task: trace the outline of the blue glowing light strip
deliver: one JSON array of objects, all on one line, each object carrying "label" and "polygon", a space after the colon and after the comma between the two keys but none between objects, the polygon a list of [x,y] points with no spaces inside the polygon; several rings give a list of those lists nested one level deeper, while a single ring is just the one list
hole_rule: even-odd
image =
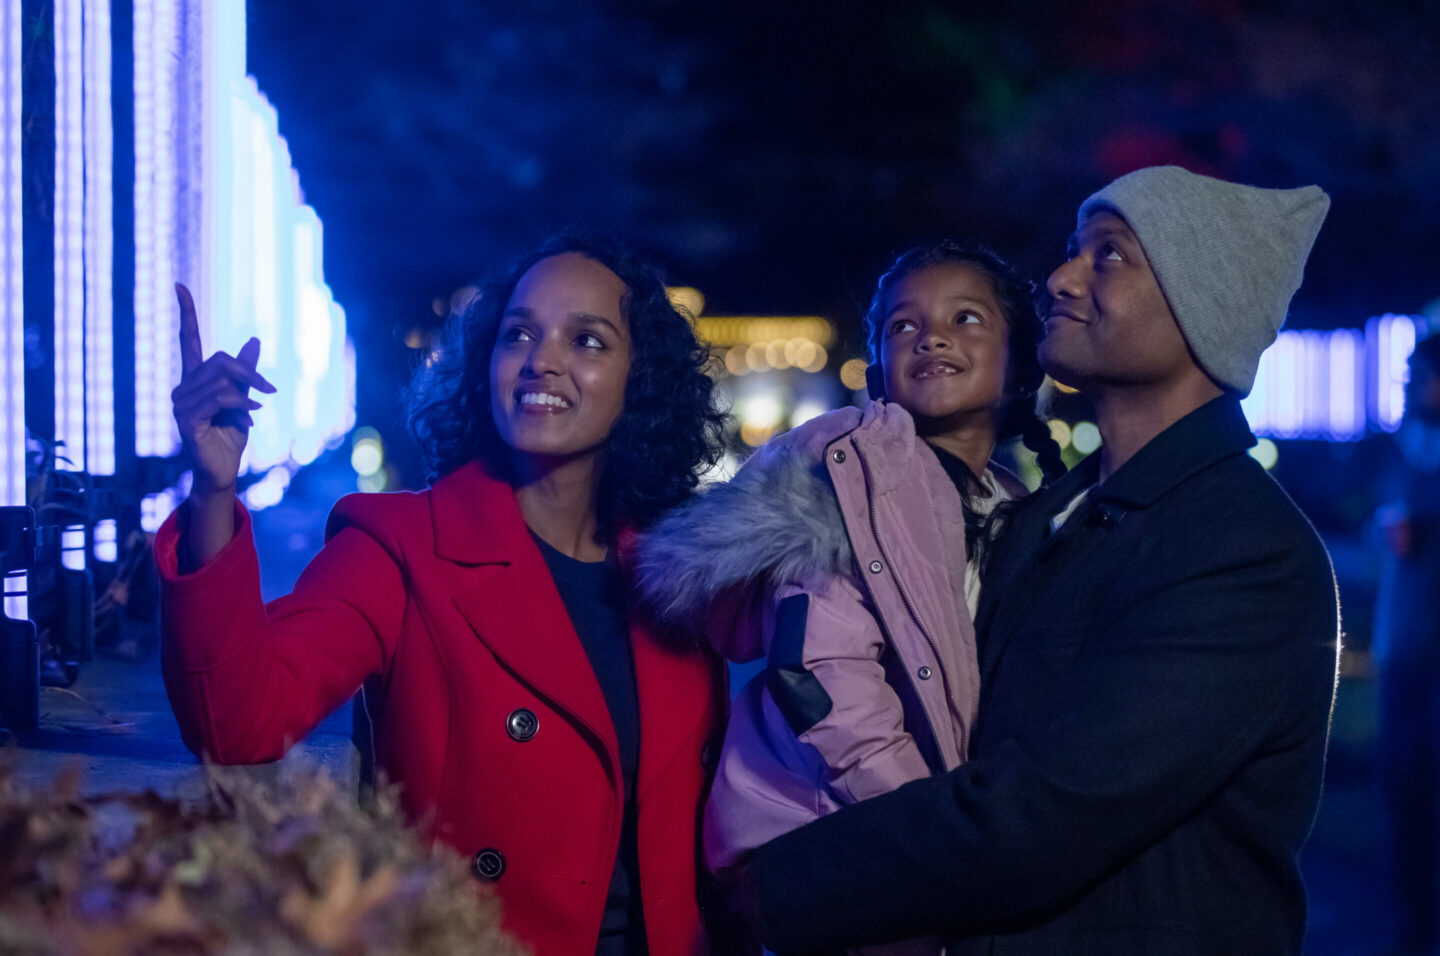
[{"label": "blue glowing light strip", "polygon": [[102,519],[95,524],[93,552],[95,559],[100,562],[113,563],[117,561],[118,555],[118,527],[116,519]]},{"label": "blue glowing light strip", "polygon": [[62,566],[73,571],[81,571],[86,567],[85,543],[85,526],[81,524],[64,526],[61,533],[60,554]]},{"label": "blue glowing light strip", "polygon": [[140,520],[142,530],[151,533],[156,532],[164,521],[180,504],[180,493],[174,488],[168,488],[163,491],[146,496],[142,499]]},{"label": "blue glowing light strip", "polygon": [[113,134],[111,112],[110,0],[88,0],[84,15],[84,222],[85,332],[86,470],[92,475],[113,475],[115,470],[115,429],[113,323]]},{"label": "blue glowing light strip", "polygon": [[277,199],[276,150],[278,135],[274,110],[261,98],[251,78],[237,77],[229,105],[236,160],[228,169],[233,185],[229,194],[238,197],[231,232],[230,260],[236,264],[238,274],[248,279],[231,285],[231,330],[237,342],[255,334],[262,342],[259,371],[284,388],[265,399],[265,407],[254,414],[256,425],[246,449],[246,471],[263,474],[286,459],[290,441],[295,355],[279,332],[293,317],[293,307],[279,298],[280,263],[289,266],[293,231],[277,232]]},{"label": "blue glowing light strip", "polygon": [[178,72],[187,64],[192,71],[194,60],[181,57],[177,0],[135,0],[133,7],[135,162],[134,193],[135,233],[135,424],[137,456],[170,457],[179,451],[179,441],[170,411],[169,393],[178,380],[179,366],[173,284],[176,278],[178,217],[179,145],[177,122],[179,99]]},{"label": "blue glowing light strip", "polygon": [[1322,435],[1328,434],[1329,417],[1330,351],[1332,336],[1328,333],[1316,331],[1298,332],[1298,339],[1301,344],[1300,359],[1305,372],[1300,382],[1302,414],[1302,429],[1305,434]]},{"label": "blue glowing light strip", "polygon": [[[26,504],[25,463],[22,200],[21,159],[22,21],[21,0],[0,0],[0,91],[0,507]],[[23,617],[24,613],[18,610],[10,616]]]},{"label": "blue glowing light strip", "polygon": [[54,333],[55,439],[65,442],[59,467],[76,470],[85,468],[85,337],[83,78],[83,28],[81,0],[56,0],[54,11],[55,67],[56,78],[55,123],[56,148],[54,210]]},{"label": "blue glowing light strip", "polygon": [[292,346],[300,361],[300,374],[295,384],[294,418],[297,432],[292,454],[298,464],[304,464],[317,458],[324,445],[323,429],[319,427],[321,420],[321,383],[330,361],[332,332],[328,303],[321,287],[322,234],[318,218],[309,207],[302,207],[295,216],[294,235],[295,293],[294,306],[297,319]]},{"label": "blue glowing light strip", "polygon": [[[249,137],[236,137],[236,87],[244,81],[246,29],[243,0],[217,0],[202,4],[188,0],[184,7],[188,41],[201,51],[197,70],[186,78],[180,96],[196,102],[192,110],[199,119],[186,135],[195,141],[186,143],[182,191],[195,196],[195,206],[183,213],[196,215],[197,233],[182,243],[180,273],[197,293],[201,331],[207,350],[222,349],[233,354],[251,333],[253,301],[246,288],[254,277],[248,258],[252,245],[248,230],[252,198],[236,174],[249,169]],[[258,432],[264,428],[263,415],[257,418],[245,455],[249,458]]]},{"label": "blue glowing light strip", "polygon": [[1416,343],[1419,329],[1417,321],[1410,316],[1387,314],[1371,319],[1367,326],[1367,344],[1373,343],[1373,357],[1368,367],[1373,370],[1368,396],[1372,423],[1382,431],[1392,432],[1399,428],[1404,409],[1404,391],[1408,376],[1408,361]]},{"label": "blue glowing light strip", "polygon": [[1332,333],[1329,339],[1327,374],[1328,391],[1324,429],[1327,438],[1333,441],[1347,441],[1363,436],[1366,429],[1364,390],[1364,336],[1359,330],[1343,329]]},{"label": "blue glowing light strip", "polygon": [[1342,329],[1330,332],[1290,331],[1280,333],[1275,343],[1263,354],[1252,393],[1241,403],[1255,433],[1269,437],[1353,441],[1364,437],[1368,430],[1393,431],[1399,426],[1404,406],[1404,389],[1408,376],[1408,360],[1420,332],[1416,318],[1402,315],[1384,315],[1369,319],[1364,330]]},{"label": "blue glowing light strip", "polygon": [[323,225],[311,207],[301,204],[294,214],[295,246],[293,281],[296,300],[296,323],[293,332],[293,348],[298,358],[294,414],[296,432],[291,451],[292,458],[298,465],[307,463],[354,428],[355,398],[353,375],[353,354],[349,352],[345,311],[334,301],[323,275]]}]

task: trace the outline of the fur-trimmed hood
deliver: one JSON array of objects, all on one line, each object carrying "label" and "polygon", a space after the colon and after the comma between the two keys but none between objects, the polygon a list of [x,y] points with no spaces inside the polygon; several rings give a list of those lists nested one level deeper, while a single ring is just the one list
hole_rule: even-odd
[{"label": "fur-trimmed hood", "polygon": [[713,600],[738,585],[775,586],[784,582],[850,573],[855,559],[841,513],[822,459],[825,446],[860,425],[861,411],[845,407],[809,421],[772,441],[756,452],[730,481],[716,485],[662,519],[637,541],[634,567],[640,599],[663,622],[691,634],[699,630]]},{"label": "fur-trimmed hood", "polygon": [[764,447],[727,486],[718,486],[663,521],[643,550],[642,588],[671,626],[695,633],[732,662],[766,658],[766,668],[736,697],[706,810],[704,850],[712,866],[728,866],[749,850],[844,804],[959,765],[965,757],[968,729],[974,722],[979,683],[973,626],[966,610],[965,520],[961,494],[936,453],[917,435],[913,418],[898,405],[878,401],[815,419]]}]

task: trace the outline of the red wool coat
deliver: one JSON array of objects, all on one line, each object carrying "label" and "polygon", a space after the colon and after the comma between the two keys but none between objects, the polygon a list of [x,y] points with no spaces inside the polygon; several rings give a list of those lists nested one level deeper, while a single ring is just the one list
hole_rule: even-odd
[{"label": "red wool coat", "polygon": [[[377,765],[401,785],[405,807],[432,835],[471,857],[477,878],[490,880],[503,901],[505,926],[540,955],[593,953],[618,844],[623,795],[616,737],[600,687],[509,486],[471,463],[419,493],[346,496],[330,515],[326,544],[287,596],[263,605],[249,517],[237,507],[237,536],[216,558],[194,574],[179,575],[176,557],[184,509],[162,527],[155,546],[163,583],[163,667],[166,685],[187,746],[223,764],[271,761],[371,679]],[[671,648],[633,621],[631,631],[640,720],[640,748],[636,787],[640,889],[650,951],[658,956],[699,953],[707,949],[697,902],[697,828],[706,775],[701,756],[723,731],[724,675],[715,657]]]}]

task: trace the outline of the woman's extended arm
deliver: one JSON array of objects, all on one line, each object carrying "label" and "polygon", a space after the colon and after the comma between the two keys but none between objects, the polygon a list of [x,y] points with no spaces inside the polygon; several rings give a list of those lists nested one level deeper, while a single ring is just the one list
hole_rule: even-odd
[{"label": "woman's extended arm", "polygon": [[407,500],[396,502],[386,496],[354,496],[341,502],[332,516],[332,537],[302,573],[293,592],[265,605],[261,599],[258,563],[246,511],[236,505],[231,517],[237,532],[213,559],[192,573],[179,572],[179,555],[186,539],[186,512],[174,514],[157,533],[155,549],[162,588],[162,666],[169,695],[187,747],[219,763],[252,763],[276,759],[357,690],[363,680],[386,669],[399,633],[407,596],[392,529],[423,521],[423,504]]}]

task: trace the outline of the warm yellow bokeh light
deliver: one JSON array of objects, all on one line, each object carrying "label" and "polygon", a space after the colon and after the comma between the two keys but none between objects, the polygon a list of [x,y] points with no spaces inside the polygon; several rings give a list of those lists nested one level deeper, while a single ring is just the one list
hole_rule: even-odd
[{"label": "warm yellow bokeh light", "polygon": [[843,363],[839,371],[840,380],[845,387],[853,391],[865,388],[866,384],[866,370],[869,363],[859,358],[852,358]]},{"label": "warm yellow bokeh light", "polygon": [[741,427],[740,435],[743,442],[749,446],[756,447],[768,440],[774,434],[774,428],[764,428],[744,423]]},{"label": "warm yellow bokeh light", "polygon": [[812,373],[819,372],[824,368],[828,361],[828,354],[825,348],[819,345],[814,345],[814,343],[808,343],[814,346],[815,352],[812,360],[799,365],[804,371]]},{"label": "warm yellow bokeh light", "polygon": [[1047,424],[1053,440],[1063,449],[1070,446],[1072,439],[1072,431],[1069,424],[1059,419],[1051,419]]},{"label": "warm yellow bokeh light", "polygon": [[835,327],[825,318],[817,316],[704,316],[696,319],[696,333],[711,346],[726,347],[767,343],[771,341],[798,338],[810,339],[823,346],[829,346],[835,339]]},{"label": "warm yellow bokeh light", "polygon": [[749,370],[756,372],[765,371],[768,367],[765,358],[763,346],[758,344],[752,344],[745,350],[745,362]]}]

